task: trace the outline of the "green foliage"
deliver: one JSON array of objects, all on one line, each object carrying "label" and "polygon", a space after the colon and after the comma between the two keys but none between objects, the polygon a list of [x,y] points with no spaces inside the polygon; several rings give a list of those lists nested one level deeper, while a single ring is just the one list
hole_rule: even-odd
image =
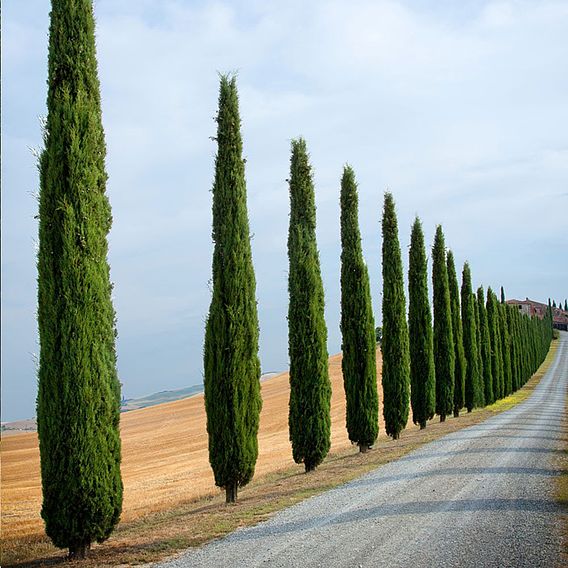
[{"label": "green foliage", "polygon": [[519,372],[518,363],[517,344],[515,337],[516,332],[514,314],[515,310],[513,307],[506,305],[506,310],[507,322],[509,333],[509,346],[510,352],[511,374],[511,392],[515,392],[519,387]]},{"label": "green foliage", "polygon": [[461,301],[463,333],[463,338],[464,354],[466,361],[465,392],[465,405],[469,413],[473,408],[483,406],[483,400],[482,377],[480,372],[477,330],[477,319],[475,314],[477,310],[476,301],[472,291],[470,264],[466,262],[463,269],[462,276]]},{"label": "green foliage", "polygon": [[255,277],[252,260],[246,198],[246,187],[236,80],[222,75],[220,82],[219,107],[216,119],[218,151],[215,162],[215,175],[213,187],[213,225],[212,236],[214,243],[212,274],[212,297],[206,325],[204,353],[204,384],[210,464],[213,470],[216,485],[226,489],[228,501],[235,501],[238,487],[246,485],[253,478],[258,452],[257,434],[262,403],[260,393],[260,365],[258,357],[258,324]]},{"label": "green foliage", "polygon": [[408,420],[409,406],[410,369],[409,340],[406,313],[402,264],[394,199],[391,193],[385,193],[382,227],[382,251],[383,301],[382,307],[383,321],[383,335],[382,350],[383,360],[382,375],[383,397],[383,411],[386,433],[394,439],[398,439]]},{"label": "green foliage", "polygon": [[43,151],[39,161],[40,179],[38,277],[38,320],[40,351],[37,414],[43,495],[42,515],[47,534],[58,548],[69,548],[70,556],[83,556],[92,542],[107,540],[119,520],[122,504],[122,484],[120,472],[121,448],[119,432],[120,385],[116,373],[115,335],[115,314],[111,300],[112,288],[107,260],[107,236],[112,222],[111,209],[105,191],[107,177],[104,163],[106,151],[101,116],[92,6],[90,1],[53,0],[50,17],[47,114]]},{"label": "green foliage", "polygon": [[553,336],[552,324],[553,318],[549,299],[549,307],[543,319],[522,315],[519,311],[508,306],[507,317],[509,337],[513,389],[518,389],[531,377],[545,358],[550,346],[550,342]]},{"label": "green foliage", "polygon": [[298,463],[304,463],[306,471],[312,470],[322,462],[330,449],[331,423],[330,413],[331,385],[328,372],[327,331],[324,316],[324,294],[316,238],[316,213],[313,180],[305,141],[300,138],[292,141],[291,169],[289,181],[291,208],[288,242],[289,272],[289,309],[288,313],[289,333],[290,379],[289,428],[294,460]]},{"label": "green foliage", "polygon": [[[501,348],[503,364],[503,378],[504,382],[503,393],[503,397],[513,393],[512,378],[511,353],[509,325],[508,326],[507,311],[510,307],[503,301],[499,307],[501,340]],[[502,298],[504,298],[504,294],[502,292]]]},{"label": "green foliage", "polygon": [[447,266],[452,322],[452,331],[455,351],[454,390],[454,416],[458,418],[460,409],[465,405],[465,387],[466,365],[463,342],[463,331],[460,310],[460,299],[459,288],[453,254],[451,250],[447,252]]},{"label": "green foliage", "polygon": [[472,297],[474,312],[476,333],[477,351],[477,358],[479,382],[478,389],[479,387],[479,402],[478,406],[485,406],[484,368],[482,349],[482,334],[480,318],[480,309],[479,307],[476,293],[472,291]]},{"label": "green foliage", "polygon": [[491,343],[491,337],[485,302],[485,295],[483,287],[481,285],[477,291],[477,304],[480,322],[481,338],[481,356],[483,368],[484,400],[486,405],[492,404],[495,400],[495,394],[493,384],[493,369]]},{"label": "green foliage", "polygon": [[382,345],[382,339],[383,335],[382,326],[377,326],[375,329],[375,338],[376,344],[380,345],[378,346]]},{"label": "green foliage", "polygon": [[427,259],[425,250],[424,237],[421,222],[417,216],[412,228],[409,256],[409,324],[411,402],[413,417],[413,422],[422,428],[426,427],[426,422],[434,416],[435,410],[435,380],[432,324],[428,293]]},{"label": "green foliage", "polygon": [[342,370],[346,397],[346,425],[350,440],[359,445],[362,451],[375,443],[378,433],[378,403],[376,365],[376,343],[368,271],[363,257],[358,219],[358,204],[357,187],[354,173],[351,167],[345,166],[341,182],[341,242],[342,246],[341,259],[341,327],[343,342]]},{"label": "green foliage", "polygon": [[434,319],[433,338],[436,384],[436,412],[442,421],[453,411],[454,403],[455,357],[455,350],[452,327],[452,322],[448,275],[447,271],[445,242],[442,227],[438,226],[436,232],[433,249],[433,305]]},{"label": "green foliage", "polygon": [[504,397],[504,386],[503,363],[501,348],[501,330],[499,306],[497,298],[489,286],[487,293],[487,302],[486,307],[487,311],[488,325],[490,335],[491,355],[491,364],[493,381],[494,399],[498,400]]}]

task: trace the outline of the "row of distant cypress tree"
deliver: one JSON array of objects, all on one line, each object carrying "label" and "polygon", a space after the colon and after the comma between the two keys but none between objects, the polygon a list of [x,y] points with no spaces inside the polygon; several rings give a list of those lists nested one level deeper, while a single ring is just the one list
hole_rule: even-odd
[{"label": "row of distant cypress tree", "polygon": [[[48,535],[57,547],[68,548],[71,557],[84,557],[93,541],[105,541],[118,523],[122,505],[119,423],[120,389],[116,371],[115,321],[107,256],[107,237],[112,218],[106,194],[105,147],[101,116],[91,0],[52,0],[48,70],[48,113],[40,164],[38,283],[38,318],[40,354],[37,412],[43,494],[42,514]],[[488,290],[486,305],[482,288],[473,295],[468,266],[464,267],[460,319],[453,257],[446,255],[441,228],[437,231],[434,249],[434,328],[432,333],[428,296],[424,242],[419,220],[413,227],[410,266],[410,326],[408,330],[396,215],[392,195],[386,193],[383,221],[383,399],[387,434],[397,439],[407,423],[411,396],[414,421],[424,427],[436,410],[441,417],[492,402],[519,388],[543,360],[551,337],[551,311],[543,321],[523,317]],[[226,489],[227,502],[235,502],[238,490],[252,479],[258,454],[257,437],[261,406],[258,343],[259,334],[236,84],[235,78],[221,77],[217,123],[218,150],[213,188],[213,293],[205,330],[204,379],[210,461],[217,485]],[[288,239],[289,273],[290,436],[294,460],[310,471],[321,463],[330,449],[330,388],[323,289],[315,234],[316,220],[313,180],[304,139],[292,141],[290,185],[291,213]],[[349,437],[364,453],[376,440],[378,432],[378,403],[373,318],[368,275],[361,249],[357,205],[357,190],[353,169],[345,167],[341,183],[342,301],[343,364]]]},{"label": "row of distant cypress tree", "polygon": [[[476,407],[482,407],[511,394],[523,385],[544,360],[552,338],[552,310],[550,305],[543,320],[522,315],[515,306],[506,303],[503,287],[500,302],[489,287],[486,297],[482,287],[473,293],[470,267],[467,261],[463,267],[460,292],[453,252],[446,249],[442,226],[437,226],[432,251],[433,321],[432,325],[427,282],[427,259],[421,222],[417,217],[412,227],[409,257],[408,285],[409,289],[408,323],[404,314],[404,299],[402,271],[393,198],[388,192],[385,196],[383,219],[383,404],[386,433],[396,439],[405,426],[408,413],[408,389],[410,384],[410,401],[414,423],[425,429],[427,421],[437,414],[442,422],[452,413],[456,418],[464,407],[469,413]],[[406,330],[407,323],[410,348],[410,364],[408,369]],[[402,296],[403,309],[397,304]]]},{"label": "row of distant cypress tree", "polygon": [[[460,290],[453,252],[447,249],[441,225],[437,227],[432,251],[433,323],[429,303],[427,259],[421,222],[417,217],[412,228],[409,264],[409,294],[408,321],[397,219],[393,195],[385,193],[382,223],[383,336],[382,347],[383,416],[387,435],[397,440],[406,426],[411,408],[414,422],[422,428],[437,413],[443,422],[449,414],[457,418],[464,407],[469,411],[506,396],[521,386],[542,360],[551,337],[551,321],[522,319],[517,312],[489,290],[485,304],[483,290],[474,295],[469,264],[464,265]],[[228,503],[236,499],[237,488],[251,480],[258,452],[256,441],[261,406],[258,357],[258,323],[249,237],[236,79],[222,76],[220,89],[217,142],[219,146],[213,190],[213,294],[205,339],[205,394],[208,422],[210,459],[217,485],[226,489]],[[293,459],[310,472],[325,459],[331,443],[331,386],[328,371],[327,330],[324,315],[324,295],[316,238],[316,214],[313,175],[304,138],[292,139],[289,182],[290,216],[288,237],[289,345],[290,371],[289,430]],[[378,434],[378,404],[375,333],[368,272],[362,253],[358,216],[357,185],[352,167],[345,166],[341,180],[341,295],[342,367],[346,400],[346,426],[350,440],[365,453],[376,441]],[[526,359],[526,348],[534,357]]]}]

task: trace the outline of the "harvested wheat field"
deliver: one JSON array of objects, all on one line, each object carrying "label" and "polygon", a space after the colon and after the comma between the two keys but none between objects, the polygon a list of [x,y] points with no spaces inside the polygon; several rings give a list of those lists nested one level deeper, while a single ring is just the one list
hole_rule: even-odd
[{"label": "harvested wheat field", "polygon": [[[122,472],[124,484],[124,501],[122,521],[131,521],[152,512],[170,509],[181,503],[220,492],[215,486],[208,460],[206,424],[203,395],[199,394],[189,398],[126,413],[121,416],[121,432],[123,444]],[[23,433],[2,438],[1,460],[2,538],[8,540],[41,534],[44,527],[40,516],[41,500],[41,489],[37,435],[33,433]],[[291,447],[288,438],[288,412],[289,380],[287,372],[262,382],[263,405],[259,435],[259,456],[256,468],[257,477],[288,467],[292,464]],[[345,400],[341,367],[341,354],[331,356],[329,362],[330,376],[332,383],[332,452],[342,450],[350,446],[345,427]],[[380,370],[380,350],[377,357]]]}]

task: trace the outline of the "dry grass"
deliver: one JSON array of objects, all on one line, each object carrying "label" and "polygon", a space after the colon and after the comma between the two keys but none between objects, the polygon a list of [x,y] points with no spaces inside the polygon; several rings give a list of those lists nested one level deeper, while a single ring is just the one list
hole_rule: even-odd
[{"label": "dry grass", "polygon": [[[423,431],[410,424],[399,441],[393,442],[381,434],[376,450],[362,456],[348,441],[344,425],[345,404],[341,373],[341,356],[330,357],[330,371],[334,393],[332,401],[332,449],[328,458],[315,472],[305,475],[302,467],[292,463],[287,428],[288,374],[284,373],[262,384],[264,404],[259,435],[260,452],[255,480],[242,491],[238,505],[226,506],[221,492],[215,489],[207,458],[207,442],[202,396],[124,414],[122,422],[123,454],[123,477],[125,485],[124,513],[118,529],[106,543],[94,546],[84,566],[109,566],[130,565],[154,561],[228,533],[238,527],[257,523],[278,510],[363,474],[380,465],[398,458],[421,445],[449,433],[479,422],[519,402],[529,396],[553,358],[555,344],[540,370],[520,391],[492,406],[442,423],[433,422]],[[57,564],[65,558],[64,552],[54,548],[45,536],[39,515],[41,500],[37,439],[35,435],[22,434],[2,440],[2,566],[35,566]]]}]

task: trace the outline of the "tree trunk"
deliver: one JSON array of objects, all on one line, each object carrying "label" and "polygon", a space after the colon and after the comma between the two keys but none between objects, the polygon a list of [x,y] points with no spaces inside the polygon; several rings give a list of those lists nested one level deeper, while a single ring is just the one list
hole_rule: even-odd
[{"label": "tree trunk", "polygon": [[454,410],[454,418],[459,418],[459,410]]},{"label": "tree trunk", "polygon": [[426,422],[421,422],[420,424],[420,428],[421,430],[426,428]]},{"label": "tree trunk", "polygon": [[226,503],[228,504],[232,504],[236,503],[237,499],[237,493],[238,489],[237,482],[235,481],[228,484],[225,489],[226,489]]},{"label": "tree trunk", "polygon": [[370,447],[368,444],[360,443],[359,445],[359,449],[360,453],[366,453],[369,451]]},{"label": "tree trunk", "polygon": [[69,560],[81,560],[86,558],[87,553],[90,549],[90,543],[84,544],[74,544],[69,547]]},{"label": "tree trunk", "polygon": [[446,418],[446,416],[444,415],[440,415],[440,420],[441,424],[443,422],[445,422]]},{"label": "tree trunk", "polygon": [[468,413],[471,413],[472,411],[471,407],[470,409],[469,407],[467,410]]},{"label": "tree trunk", "polygon": [[392,435],[393,440],[398,440],[400,437],[400,433],[398,432]]},{"label": "tree trunk", "polygon": [[308,473],[315,470],[316,468],[315,464],[304,462],[305,468],[305,473]]}]

